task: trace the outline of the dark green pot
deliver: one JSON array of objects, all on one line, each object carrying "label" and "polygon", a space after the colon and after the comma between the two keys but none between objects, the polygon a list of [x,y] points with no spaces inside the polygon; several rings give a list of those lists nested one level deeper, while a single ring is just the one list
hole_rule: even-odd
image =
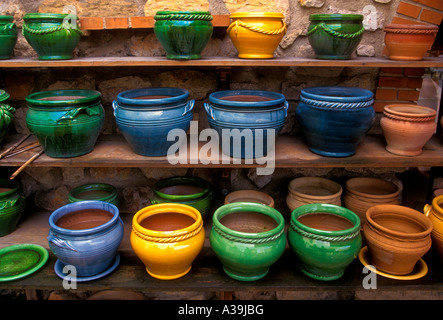
[{"label": "dark green pot", "polygon": [[355,51],[363,36],[364,28],[362,24],[363,16],[356,14],[314,14],[309,17],[311,22],[308,28],[307,34],[309,42],[315,53],[317,59],[344,60],[351,59],[351,55]]},{"label": "dark green pot", "polygon": [[17,39],[17,30],[16,25],[13,21],[13,16],[0,16],[0,59],[7,59],[11,58]]},{"label": "dark green pot", "polygon": [[6,101],[9,97],[9,94],[5,92],[6,91],[0,89],[0,145],[2,144],[4,139],[8,132],[12,124],[13,117],[15,112],[15,109],[8,104],[7,105]]},{"label": "dark green pot", "polygon": [[209,12],[201,11],[158,11],[154,18],[155,20],[154,31],[157,38],[167,53],[167,59],[178,60],[200,59],[202,51],[211,37],[213,31],[212,20],[213,18]]},{"label": "dark green pot", "polygon": [[91,152],[93,149],[103,124],[105,113],[100,101],[101,94],[93,90],[54,90],[32,93],[26,99],[28,106],[28,111],[26,117],[26,124],[31,133],[35,135],[45,151],[46,155],[56,158],[76,157]]},{"label": "dark green pot", "polygon": [[69,192],[68,198],[70,203],[90,200],[95,200],[107,202],[118,206],[118,194],[116,189],[111,185],[103,183],[96,183],[92,184],[87,184],[76,187]]},{"label": "dark green pot", "polygon": [[0,189],[1,187],[0,196],[0,237],[7,235],[14,231],[19,220],[23,213],[25,208],[26,200],[22,192],[21,186],[18,182],[14,180],[10,180],[0,179]]},{"label": "dark green pot", "polygon": [[[360,232],[360,219],[356,214],[349,210],[339,206],[328,204],[307,204],[297,208],[292,212],[290,224],[288,231],[288,240],[289,244],[299,261],[299,266],[302,272],[314,279],[327,281],[334,280],[342,277],[346,268],[357,256],[361,247],[362,240]],[[326,230],[325,226],[319,227],[312,227],[312,224],[302,223],[298,219],[304,215],[311,214],[318,217],[318,221],[325,221],[325,216],[318,215],[321,213],[339,217],[338,218],[330,217],[326,220],[329,227],[334,226],[330,229],[341,229],[342,230]],[[340,228],[341,218],[345,218],[348,222],[349,228],[342,229]]]},{"label": "dark green pot", "polygon": [[78,17],[74,15],[49,13],[27,13],[23,19],[23,27],[22,31],[24,36],[28,42],[37,53],[39,59],[44,60],[67,59],[72,59],[72,53],[82,36],[82,32],[77,24]]}]

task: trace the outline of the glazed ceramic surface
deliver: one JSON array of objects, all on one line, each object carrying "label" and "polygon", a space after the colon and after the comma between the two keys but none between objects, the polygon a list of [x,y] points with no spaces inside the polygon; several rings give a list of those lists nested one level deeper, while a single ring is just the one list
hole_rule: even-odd
[{"label": "glazed ceramic surface", "polygon": [[[319,280],[328,281],[335,280],[343,276],[346,268],[357,256],[361,247],[362,239],[360,232],[360,220],[356,214],[349,210],[339,206],[328,204],[308,204],[299,207],[292,212],[291,216],[290,227],[288,230],[288,240],[291,248],[298,258],[301,271],[310,277]],[[299,220],[305,215],[313,215],[313,224],[305,224]],[[330,215],[327,219],[324,214]]]},{"label": "glazed ceramic surface", "polygon": [[313,49],[317,59],[337,59],[344,60],[351,59],[351,55],[355,51],[363,36],[364,28],[362,23],[363,19],[363,15],[351,14],[313,14],[308,18],[311,22],[308,28],[307,34],[309,42]]},{"label": "glazed ceramic surface", "polygon": [[236,48],[238,52],[238,58],[255,59],[268,59],[274,57],[274,52],[285,34],[287,30],[283,14],[275,12],[237,12],[230,15],[231,23],[227,29],[227,33]]},{"label": "glazed ceramic surface", "polygon": [[103,124],[105,115],[103,107],[100,101],[101,94],[93,90],[54,90],[33,93],[27,96],[28,109],[26,117],[26,124],[31,133],[35,135],[45,151],[46,155],[56,158],[75,157],[91,152],[93,149]]},{"label": "glazed ceramic surface", "polygon": [[200,59],[202,52],[212,35],[213,30],[212,21],[213,18],[209,12],[203,11],[158,11],[154,17],[155,20],[154,31],[157,38],[166,52],[167,59],[181,60]]},{"label": "glazed ceramic surface", "polygon": [[148,273],[153,277],[163,280],[170,280],[179,278],[185,276],[191,269],[193,262],[202,249],[205,239],[205,232],[203,226],[203,221],[200,213],[194,208],[183,204],[163,203],[144,207],[134,215],[130,240],[134,252],[144,264]]},{"label": "glazed ceramic surface", "polygon": [[10,180],[0,179],[0,237],[4,236],[13,232],[16,228],[18,222],[24,211],[26,203],[26,200],[20,185],[16,180]]},{"label": "glazed ceramic surface", "polygon": [[17,39],[18,34],[17,33],[17,28],[15,23],[13,23],[13,17],[5,15],[0,15],[0,59],[7,59],[11,58]]},{"label": "glazed ceramic surface", "polygon": [[286,237],[284,231],[284,217],[275,209],[263,204],[246,202],[237,202],[224,205],[218,208],[213,215],[213,225],[210,234],[210,243],[212,248],[223,265],[223,269],[227,275],[234,279],[242,281],[253,281],[261,279],[266,276],[270,267],[282,256],[286,243]]},{"label": "glazed ceramic surface", "polygon": [[432,108],[410,104],[396,104],[384,106],[383,116],[380,121],[380,125],[387,143],[386,150],[394,154],[406,156],[416,156],[422,153],[422,149],[434,134],[437,126],[435,121],[436,115],[436,111]]},{"label": "glazed ceramic surface", "polygon": [[113,185],[102,183],[96,183],[94,184],[87,184],[76,187],[69,192],[68,198],[70,203],[75,202],[88,200],[92,200],[103,201],[108,202],[118,207],[118,195],[117,191]]},{"label": "glazed ceramic surface", "polygon": [[77,24],[78,17],[74,15],[50,13],[27,13],[23,18],[23,35],[31,46],[38,54],[38,58],[43,60],[62,59],[72,59],[72,53],[82,36],[82,32]]},{"label": "glazed ceramic surface", "polygon": [[269,194],[262,192],[254,190],[238,190],[230,193],[225,197],[224,204],[227,204],[237,202],[248,202],[259,203],[267,205],[273,208],[275,203],[273,198]]},{"label": "glazed ceramic surface", "polygon": [[368,90],[350,87],[324,86],[326,87],[312,87],[302,89],[301,93],[300,102],[296,110],[296,117],[301,128],[303,135],[307,142],[309,149],[313,152],[323,156],[338,157],[345,157],[355,154],[356,149],[373,123],[375,116],[375,112],[373,106],[373,93]]},{"label": "glazed ceramic surface", "polygon": [[[120,217],[118,208],[112,204],[101,201],[82,201],[68,204],[59,208],[52,213],[49,218],[49,224],[50,228],[48,236],[49,247],[53,253],[63,265],[73,265],[76,269],[77,275],[83,277],[93,276],[106,270],[112,263],[117,253],[118,248],[123,238],[123,223]],[[111,216],[110,220],[96,227],[84,229],[69,229],[58,225],[59,221],[64,217],[69,214],[83,210],[94,210],[94,209],[107,211]]]},{"label": "glazed ceramic surface", "polygon": [[434,198],[431,205],[426,204],[424,208],[424,212],[426,216],[430,219],[433,225],[433,229],[431,235],[432,241],[432,245],[438,253],[443,264],[443,194]]},{"label": "glazed ceramic surface", "polygon": [[12,107],[6,102],[10,95],[6,92],[5,91],[0,89],[0,145],[1,145],[9,130],[11,126],[15,111],[15,108]]}]

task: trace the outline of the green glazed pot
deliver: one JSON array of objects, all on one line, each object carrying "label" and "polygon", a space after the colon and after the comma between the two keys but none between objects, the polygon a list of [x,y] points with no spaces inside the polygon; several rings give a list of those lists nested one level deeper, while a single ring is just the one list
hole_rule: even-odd
[{"label": "green glazed pot", "polygon": [[93,90],[53,90],[33,93],[27,96],[28,110],[26,117],[26,124],[31,133],[35,135],[48,156],[56,158],[76,157],[88,153],[92,151],[98,137],[104,121],[104,110],[100,101],[101,94]]},{"label": "green glazed pot", "polygon": [[118,206],[118,195],[117,191],[114,186],[108,184],[102,183],[95,183],[93,184],[87,184],[76,187],[69,192],[68,198],[70,203],[88,200],[95,200],[107,202]]},{"label": "green glazed pot", "polygon": [[242,281],[253,281],[261,279],[266,276],[271,266],[280,258],[284,251],[286,244],[286,236],[284,230],[285,224],[283,216],[275,209],[263,204],[244,202],[237,202],[224,205],[217,209],[213,216],[213,224],[210,234],[210,245],[223,265],[223,269],[227,275],[234,279]]},{"label": "green glazed pot", "polygon": [[312,14],[309,18],[311,22],[308,28],[307,34],[309,42],[315,53],[317,59],[344,60],[351,59],[351,55],[355,51],[363,36],[364,28],[362,24],[363,16],[356,14]]},{"label": "green glazed pot", "polygon": [[70,14],[40,13],[27,13],[23,19],[23,27],[22,31],[24,36],[28,42],[37,53],[39,59],[44,60],[67,59],[72,59],[72,53],[82,36],[82,32],[77,24],[78,17]]},{"label": "green glazed pot", "polygon": [[16,25],[13,21],[13,16],[0,16],[0,59],[7,59],[11,58],[17,39],[17,30]]},{"label": "green glazed pot", "polygon": [[15,112],[15,109],[5,102],[9,97],[9,94],[5,92],[6,91],[0,89],[0,145],[2,144],[4,139],[8,132],[12,124],[13,117]]},{"label": "green glazed pot", "polygon": [[213,18],[209,12],[203,11],[158,11],[154,17],[155,21],[154,32],[157,38],[166,52],[166,58],[174,60],[183,60],[200,59],[202,51],[208,42],[212,35],[213,30],[212,21]]},{"label": "green glazed pot", "polygon": [[153,190],[154,192],[154,197],[150,198],[151,204],[168,203],[179,203],[191,206],[197,209],[203,217],[207,216],[211,208],[212,200],[212,193],[210,185],[206,180],[196,177],[173,177],[158,181],[154,186]]},{"label": "green glazed pot", "polygon": [[16,226],[25,209],[26,200],[22,192],[20,184],[14,180],[10,180],[0,179],[0,237],[4,236],[13,232],[16,228]]},{"label": "green glazed pot", "polygon": [[[362,240],[360,232],[360,219],[356,214],[349,210],[339,206],[328,204],[307,204],[297,208],[292,212],[288,234],[288,240],[289,244],[299,261],[299,266],[302,272],[314,279],[327,281],[334,280],[342,277],[346,268],[357,256],[361,247]],[[311,221],[307,223],[300,218],[307,214],[311,217]]]}]

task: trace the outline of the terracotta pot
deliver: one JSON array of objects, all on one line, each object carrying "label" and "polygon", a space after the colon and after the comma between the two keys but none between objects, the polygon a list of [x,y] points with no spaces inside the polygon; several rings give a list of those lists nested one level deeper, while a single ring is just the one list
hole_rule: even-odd
[{"label": "terracotta pot", "polygon": [[378,205],[368,209],[366,214],[367,222],[364,227],[364,234],[368,247],[371,263],[377,269],[384,272],[396,275],[406,275],[411,273],[419,259],[431,248],[431,234],[433,227],[431,221],[426,216],[415,210],[407,207],[396,205]]},{"label": "terracotta pot", "polygon": [[384,27],[384,31],[386,32],[384,40],[389,53],[389,58],[393,60],[422,60],[425,54],[432,46],[438,30],[438,26],[430,25],[399,24],[398,24],[389,24]]},{"label": "terracotta pot", "polygon": [[302,205],[314,203],[326,203],[340,206],[341,204],[342,187],[337,183],[329,179],[318,177],[301,177],[292,180],[288,186],[288,194],[286,198],[286,202],[289,209],[292,211]]},{"label": "terracotta pot", "polygon": [[424,212],[426,216],[430,219],[433,225],[433,230],[431,234],[433,248],[437,251],[443,264],[443,194],[434,198],[431,205],[426,204],[424,208]]},{"label": "terracotta pot", "polygon": [[386,150],[394,154],[406,156],[415,156],[421,154],[423,146],[426,144],[435,132],[436,128],[436,121],[435,123],[436,112],[434,109],[427,107],[410,104],[395,104],[386,106],[384,108],[383,116],[380,121],[380,125],[387,143]]},{"label": "terracotta pot", "polygon": [[263,192],[258,191],[254,190],[240,190],[229,193],[224,200],[224,204],[227,204],[237,202],[248,202],[259,203],[264,204],[273,208],[274,208],[274,199],[269,195]]},{"label": "terracotta pot", "polygon": [[371,207],[381,204],[386,204],[401,205],[401,199],[402,185],[399,186],[392,182],[376,178],[356,177],[358,178],[352,178],[346,181],[345,186],[345,194],[343,198],[344,207],[348,208],[359,216],[362,226],[363,227],[366,222],[366,211]]}]

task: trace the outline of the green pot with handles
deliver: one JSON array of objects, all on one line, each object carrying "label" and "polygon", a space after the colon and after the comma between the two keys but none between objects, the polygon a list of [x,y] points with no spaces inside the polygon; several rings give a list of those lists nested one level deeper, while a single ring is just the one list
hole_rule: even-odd
[{"label": "green pot with handles", "polygon": [[70,14],[42,13],[27,13],[23,18],[23,24],[22,33],[31,46],[37,53],[40,60],[72,59],[72,54],[82,35],[82,32],[78,26],[77,22],[78,18],[76,15]]},{"label": "green pot with handles", "polygon": [[6,102],[10,95],[6,92],[5,91],[0,89],[0,145],[2,144],[4,139],[8,132],[12,124],[13,117],[16,110],[7,103]]},{"label": "green pot with handles", "polygon": [[273,264],[278,261],[285,249],[286,244],[285,225],[284,219],[280,212],[264,204],[245,202],[236,202],[221,206],[215,212],[213,216],[213,224],[210,234],[210,244],[223,266],[225,273],[232,278],[241,281],[254,281],[264,278]]},{"label": "green pot with handles", "polygon": [[13,21],[13,17],[5,15],[0,15],[0,59],[8,59],[12,57],[13,50],[15,46],[17,39],[17,34],[18,36],[16,25]]},{"label": "green pot with handles", "polygon": [[291,214],[290,227],[288,230],[288,241],[290,246],[297,257],[299,262],[299,266],[302,272],[313,279],[327,281],[335,280],[342,277],[346,268],[357,256],[361,247],[362,239],[360,232],[360,219],[356,214],[346,208],[330,204],[323,204],[315,203],[301,206],[295,209]]},{"label": "green pot with handles", "polygon": [[0,179],[0,237],[7,235],[13,232],[16,228],[18,222],[24,211],[26,203],[26,199],[22,191],[21,184],[15,180]]}]

